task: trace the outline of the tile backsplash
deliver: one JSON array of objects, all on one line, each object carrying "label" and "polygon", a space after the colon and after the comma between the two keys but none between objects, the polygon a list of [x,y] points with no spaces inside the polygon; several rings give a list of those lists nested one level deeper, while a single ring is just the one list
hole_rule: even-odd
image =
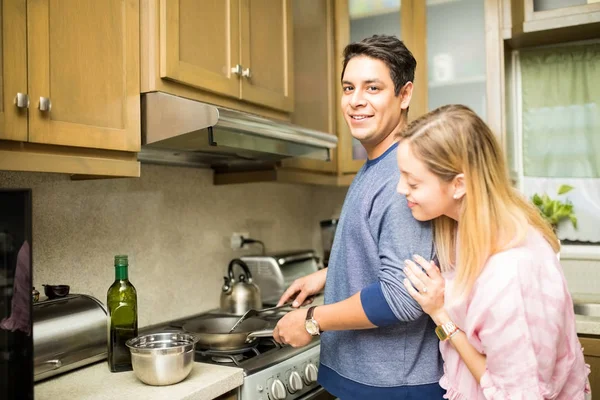
[{"label": "tile backsplash", "polygon": [[105,303],[107,290],[114,278],[113,256],[117,254],[128,254],[130,261],[129,275],[138,292],[140,327],[218,307],[222,279],[229,261],[236,256],[260,251],[260,247],[248,250],[235,251],[229,246],[232,232],[249,232],[251,237],[264,241],[268,251],[311,248],[321,251],[319,221],[339,214],[346,189],[303,185],[261,183],[221,186],[212,185],[212,170],[148,165],[142,165],[141,178],[74,181],[64,175],[33,173],[0,172],[0,188],[32,188],[33,206],[33,245],[34,285],[43,294],[42,284],[70,284],[72,293],[88,293]]}]

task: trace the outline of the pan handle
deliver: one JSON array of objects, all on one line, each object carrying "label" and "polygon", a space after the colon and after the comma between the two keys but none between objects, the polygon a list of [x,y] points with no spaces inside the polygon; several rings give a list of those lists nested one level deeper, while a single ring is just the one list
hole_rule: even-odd
[{"label": "pan handle", "polygon": [[267,329],[265,330],[261,330],[252,332],[247,335],[246,342],[249,342],[256,338],[263,337],[272,337],[273,335],[273,329]]}]

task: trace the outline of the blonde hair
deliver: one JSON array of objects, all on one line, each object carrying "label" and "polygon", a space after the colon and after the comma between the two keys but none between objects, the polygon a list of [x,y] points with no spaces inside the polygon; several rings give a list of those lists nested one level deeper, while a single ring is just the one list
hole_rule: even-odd
[{"label": "blonde hair", "polygon": [[[436,250],[442,271],[456,269],[455,295],[467,296],[481,273],[488,258],[497,253],[519,245],[524,240],[530,225],[538,230],[557,253],[559,249],[559,242],[551,227],[531,202],[526,199],[512,186],[501,147],[488,126],[470,108],[460,105],[448,105],[436,109],[422,116],[408,125],[406,129],[396,135],[398,139],[409,143],[413,154],[424,162],[429,170],[445,182],[451,182],[458,174],[463,173],[465,177],[466,191],[459,212],[460,223],[446,216],[440,216],[433,221]],[[461,245],[457,255],[457,239]]]}]

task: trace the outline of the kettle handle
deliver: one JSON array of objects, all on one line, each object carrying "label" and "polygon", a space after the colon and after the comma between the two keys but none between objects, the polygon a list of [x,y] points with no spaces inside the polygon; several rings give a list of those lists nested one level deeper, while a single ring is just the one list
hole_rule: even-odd
[{"label": "kettle handle", "polygon": [[252,281],[252,276],[248,266],[245,262],[240,259],[234,259],[229,263],[228,270],[228,275],[230,280],[234,279],[233,269],[234,265],[238,265],[239,266],[243,269],[245,274],[248,279],[248,283]]}]

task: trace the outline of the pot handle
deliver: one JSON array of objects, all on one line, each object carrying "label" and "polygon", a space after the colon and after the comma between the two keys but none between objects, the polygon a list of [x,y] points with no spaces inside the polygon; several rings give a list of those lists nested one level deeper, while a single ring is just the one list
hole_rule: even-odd
[{"label": "pot handle", "polygon": [[247,335],[246,342],[249,342],[256,338],[263,337],[272,337],[273,335],[273,329],[267,329],[265,330],[261,330],[252,332]]},{"label": "pot handle", "polygon": [[249,268],[245,262],[240,259],[234,259],[229,263],[228,270],[228,274],[230,281],[234,279],[233,269],[234,265],[238,265],[239,266],[243,269],[245,274],[248,279],[248,283],[252,281],[252,276],[250,271]]}]

